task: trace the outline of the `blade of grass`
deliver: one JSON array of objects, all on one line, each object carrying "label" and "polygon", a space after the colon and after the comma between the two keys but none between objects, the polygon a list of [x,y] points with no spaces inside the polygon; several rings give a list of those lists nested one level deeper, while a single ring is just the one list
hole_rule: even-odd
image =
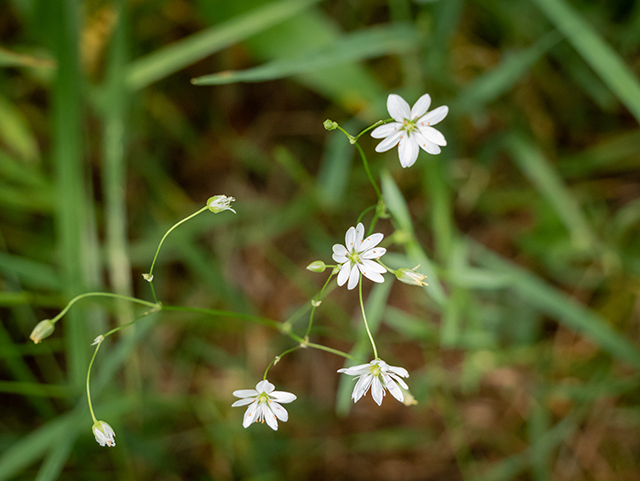
[{"label": "blade of grass", "polygon": [[555,289],[533,274],[502,258],[474,241],[470,240],[472,248],[472,256],[478,264],[509,275],[511,290],[521,296],[524,301],[550,316],[554,319],[590,339],[594,344],[599,346],[614,358],[621,360],[636,368],[640,368],[640,349],[632,342],[619,333],[613,330],[601,316],[573,300],[565,294]]},{"label": "blade of grass", "polygon": [[560,176],[534,144],[522,135],[512,134],[506,139],[506,143],[516,163],[522,172],[528,177],[545,199],[549,202],[569,231],[574,245],[580,249],[593,250],[598,243],[594,234],[574,197],[569,193]]},{"label": "blade of grass", "polygon": [[257,67],[240,71],[225,71],[192,79],[192,83],[196,85],[216,85],[237,82],[259,82],[283,78],[310,72],[347,63],[357,62],[366,59],[385,55],[402,53],[416,48],[418,37],[416,30],[406,25],[379,27],[371,28],[338,38],[333,43],[308,50],[293,58],[282,58]]},{"label": "blade of grass", "polygon": [[222,24],[214,26],[154,52],[132,62],[127,75],[127,85],[133,90],[138,90],[172,74],[193,63],[214,53],[254,35],[298,14],[319,0],[284,0],[267,4],[253,10],[246,14],[240,15]]},{"label": "blade of grass", "polygon": [[636,118],[640,123],[640,84],[637,78],[616,52],[602,38],[594,28],[590,25],[564,0],[533,0],[549,19],[566,37],[583,58],[598,74],[604,82]]}]

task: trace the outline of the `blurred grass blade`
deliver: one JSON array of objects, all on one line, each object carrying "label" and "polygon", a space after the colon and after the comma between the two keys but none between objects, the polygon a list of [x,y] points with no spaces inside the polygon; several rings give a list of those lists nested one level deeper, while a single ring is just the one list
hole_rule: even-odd
[{"label": "blurred grass blade", "polygon": [[19,394],[26,396],[57,397],[66,397],[70,396],[71,392],[67,386],[55,385],[49,385],[36,382],[4,381],[0,380],[0,392]]},{"label": "blurred grass blade", "polygon": [[549,19],[560,30],[588,64],[596,71],[603,81],[640,122],[640,83],[631,70],[614,50],[608,45],[591,25],[584,21],[582,17],[564,0],[533,0],[543,11]]},{"label": "blurred grass blade", "polygon": [[501,63],[493,69],[475,79],[459,96],[451,110],[459,114],[478,110],[511,90],[514,86],[531,68],[535,63],[547,53],[550,48],[557,44],[561,37],[556,31],[544,36],[537,42],[527,49],[507,54]]},{"label": "blurred grass blade", "polygon": [[11,51],[4,48],[0,47],[0,67],[28,67],[51,68],[55,68],[55,63],[53,60],[46,58],[40,58]]},{"label": "blurred grass blade", "polygon": [[39,159],[39,153],[37,141],[26,119],[20,110],[19,110],[2,96],[0,96],[0,137],[2,143],[26,161],[34,161]]},{"label": "blurred grass blade", "polygon": [[595,344],[599,346],[613,357],[622,360],[635,367],[640,369],[640,348],[620,334],[612,329],[602,317],[549,285],[533,274],[502,258],[479,244],[470,241],[475,260],[482,265],[500,272],[508,273],[511,281],[511,289],[520,295],[525,302],[539,309],[559,322],[587,337]]},{"label": "blurred grass blade", "polygon": [[439,305],[443,305],[446,300],[446,296],[433,266],[423,249],[413,235],[414,231],[409,211],[401,192],[386,169],[381,175],[382,190],[385,203],[389,211],[397,223],[397,230],[395,235],[400,234],[401,237],[408,237],[404,243],[408,257],[415,263],[420,265],[420,272],[428,277],[427,281],[430,285],[423,288]]},{"label": "blurred grass blade", "polygon": [[134,90],[138,90],[172,74],[191,64],[227,47],[265,30],[285,20],[294,16],[319,0],[283,0],[256,8],[246,14],[240,15],[222,24],[214,26],[154,52],[132,62],[127,77],[127,85]]},{"label": "blurred grass blade", "polygon": [[[334,133],[327,136],[326,144],[323,150],[323,155],[317,178],[317,195],[320,202],[324,207],[333,210],[342,205],[347,190],[352,161],[355,151],[353,147],[345,136],[337,133]],[[348,131],[356,130],[354,127],[355,122],[349,121],[341,125]]]},{"label": "blurred grass blade", "polygon": [[377,27],[364,30],[339,38],[333,43],[304,52],[293,58],[284,58],[250,69],[239,71],[226,71],[193,79],[192,83],[196,85],[214,85],[238,82],[258,82],[283,78],[304,73],[384,55],[401,53],[415,48],[418,40],[418,33],[411,27],[402,24],[402,26]]},{"label": "blurred grass blade", "polygon": [[65,434],[65,436],[52,446],[41,467],[35,480],[36,481],[54,481],[58,478],[68,459],[71,450],[78,434],[78,429],[76,429]]},{"label": "blurred grass blade", "polygon": [[574,245],[581,249],[593,249],[597,241],[587,221],[574,197],[569,193],[561,177],[539,150],[530,140],[521,135],[513,134],[507,138],[507,145],[516,163],[520,169],[531,181],[542,195],[552,206],[570,233]]}]

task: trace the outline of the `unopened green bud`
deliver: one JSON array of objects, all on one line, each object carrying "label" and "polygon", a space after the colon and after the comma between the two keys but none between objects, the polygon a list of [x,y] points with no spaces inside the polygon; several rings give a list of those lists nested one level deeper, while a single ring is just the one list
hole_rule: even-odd
[{"label": "unopened green bud", "polygon": [[229,210],[236,214],[236,211],[230,206],[231,202],[235,201],[235,198],[222,195],[217,195],[212,197],[207,200],[207,206],[211,212],[216,213],[221,212],[225,210]]},{"label": "unopened green bud", "polygon": [[413,269],[403,268],[393,271],[397,279],[404,283],[412,285],[423,286],[429,285],[427,283],[422,281],[427,277],[416,271],[419,266],[417,266]]},{"label": "unopened green bud", "polygon": [[326,264],[322,261],[318,260],[313,262],[306,267],[306,269],[311,271],[320,273],[324,271],[326,268]]},{"label": "unopened green bud", "polygon": [[30,335],[30,339],[36,344],[40,343],[44,339],[48,337],[53,333],[54,329],[54,323],[50,320],[47,319],[42,321],[37,324]]},{"label": "unopened green bud", "polygon": [[328,131],[330,131],[334,130],[338,128],[338,123],[329,119],[326,119],[323,124],[325,129]]}]

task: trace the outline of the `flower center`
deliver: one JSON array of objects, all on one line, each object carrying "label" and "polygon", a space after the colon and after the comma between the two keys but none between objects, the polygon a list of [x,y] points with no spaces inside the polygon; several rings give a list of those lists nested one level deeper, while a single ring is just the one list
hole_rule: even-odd
[{"label": "flower center", "polygon": [[381,373],[381,369],[379,365],[376,364],[371,367],[371,374],[375,377],[379,377]]},{"label": "flower center", "polygon": [[418,128],[416,124],[418,119],[413,120],[409,119],[404,119],[403,122],[403,126],[402,130],[403,130],[409,134],[414,132],[418,130]]},{"label": "flower center", "polygon": [[263,392],[262,394],[261,392],[258,398],[258,403],[268,403],[270,400],[270,398],[268,394]]},{"label": "flower center", "polygon": [[361,260],[360,253],[353,251],[347,254],[347,258],[350,262],[352,266],[356,264],[360,264]]}]

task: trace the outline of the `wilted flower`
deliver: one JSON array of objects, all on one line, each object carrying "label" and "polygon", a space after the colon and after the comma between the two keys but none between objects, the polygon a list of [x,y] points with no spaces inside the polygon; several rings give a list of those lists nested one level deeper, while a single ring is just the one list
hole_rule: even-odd
[{"label": "wilted flower", "polygon": [[355,404],[371,387],[372,397],[377,404],[381,405],[387,389],[400,402],[404,402],[404,395],[398,384],[408,391],[408,387],[401,377],[407,378],[409,375],[405,368],[390,366],[382,360],[376,359],[369,363],[337,370],[340,373],[344,373],[349,375],[356,376],[357,381],[352,394],[352,398]]},{"label": "wilted flower", "polygon": [[230,206],[231,202],[235,201],[235,198],[222,195],[217,195],[212,197],[207,200],[207,206],[211,212],[216,213],[221,212],[225,210],[229,210],[235,213],[237,212]]},{"label": "wilted flower", "polygon": [[345,246],[338,244],[333,245],[333,258],[337,263],[341,264],[337,280],[339,286],[344,285],[349,280],[347,287],[351,291],[358,283],[360,271],[366,277],[375,282],[380,283],[385,282],[382,274],[387,271],[383,266],[372,260],[380,257],[385,254],[386,249],[381,247],[375,248],[382,240],[384,236],[380,233],[375,233],[363,240],[364,234],[364,227],[361,222],[355,227],[350,227],[346,233],[345,238]]},{"label": "wilted flower", "polygon": [[422,281],[427,277],[415,270],[420,266],[416,266],[414,269],[403,268],[393,271],[397,279],[402,282],[407,284],[420,286],[424,286],[429,285],[425,282]]},{"label": "wilted flower", "polygon": [[440,146],[446,146],[446,140],[442,134],[432,126],[444,119],[448,113],[448,106],[439,107],[430,112],[427,112],[431,102],[431,97],[427,94],[421,96],[411,109],[403,98],[395,94],[389,94],[387,101],[388,114],[396,121],[378,127],[371,132],[371,136],[378,139],[385,138],[376,147],[376,152],[385,152],[399,144],[399,158],[403,169],[415,164],[420,148],[431,154],[437,154],[441,152]]},{"label": "wilted flower", "polygon": [[274,391],[275,386],[266,380],[258,382],[255,389],[238,390],[233,392],[233,395],[243,399],[233,402],[232,407],[243,406],[249,404],[243,419],[243,426],[246,428],[254,422],[258,421],[262,422],[266,421],[269,426],[274,430],[278,429],[277,418],[284,422],[288,421],[288,412],[278,403],[289,403],[295,400],[296,396],[291,393],[279,391]]},{"label": "wilted flower", "polygon": [[96,421],[93,426],[92,430],[96,440],[101,446],[115,447],[115,433],[109,424],[103,421]]},{"label": "wilted flower", "polygon": [[30,339],[36,344],[40,343],[44,339],[50,336],[54,331],[54,323],[50,320],[47,319],[39,322],[32,331],[30,335]]}]

